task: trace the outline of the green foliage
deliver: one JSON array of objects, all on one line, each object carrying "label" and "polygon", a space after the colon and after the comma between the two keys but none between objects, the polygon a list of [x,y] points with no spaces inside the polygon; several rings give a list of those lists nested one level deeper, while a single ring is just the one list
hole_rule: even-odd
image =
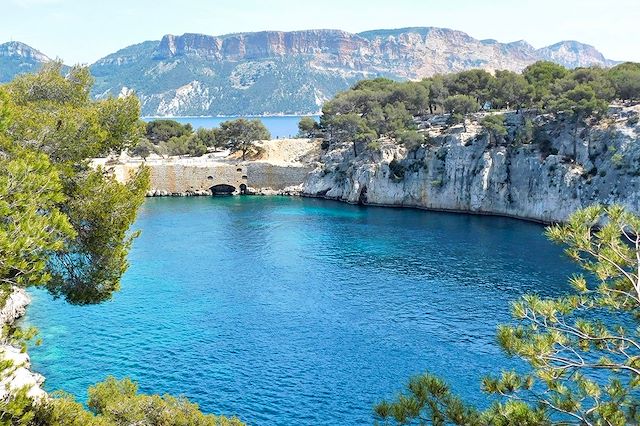
[{"label": "green foliage", "polygon": [[493,142],[495,143],[499,137],[503,137],[507,135],[507,130],[505,124],[505,120],[504,115],[500,114],[492,114],[488,115],[481,120],[480,124],[488,133],[490,137],[490,143]]},{"label": "green foliage", "polygon": [[141,157],[145,159],[152,153],[156,152],[156,146],[154,145],[146,139],[141,139],[136,146],[132,148],[131,154],[135,156]]},{"label": "green foliage", "polygon": [[158,150],[161,154],[172,156],[178,156],[187,155],[197,157],[201,156],[207,153],[207,147],[196,135],[192,134],[193,135],[186,135],[178,137],[171,137],[168,141],[160,143]]},{"label": "green foliage", "polygon": [[640,217],[630,213],[620,206],[605,207],[596,205],[577,212],[564,224],[547,228],[547,236],[553,241],[565,246],[567,255],[593,277],[574,275],[570,281],[576,293],[555,298],[542,298],[536,295],[527,295],[513,305],[512,312],[518,324],[501,326],[498,331],[498,341],[505,353],[523,359],[531,365],[531,371],[526,373],[504,371],[500,377],[488,377],[483,380],[483,391],[503,397],[506,402],[499,401],[481,413],[452,396],[446,384],[429,374],[411,379],[408,393],[402,394],[393,401],[380,403],[375,409],[376,415],[387,423],[408,424],[417,420],[422,424],[489,425],[600,425],[619,426],[637,424],[640,420],[638,393],[640,385],[640,347],[638,326],[640,301]]},{"label": "green foliage", "polygon": [[[384,78],[360,81],[349,90],[337,94],[331,101],[325,103],[318,130],[326,137],[325,146],[338,142],[353,141],[355,153],[357,141],[366,141],[376,137],[386,137],[399,141],[403,132],[416,129],[414,118],[437,112],[447,112],[451,114],[448,124],[466,123],[465,116],[490,106],[497,109],[514,108],[519,112],[525,108],[537,108],[550,113],[566,112],[571,115],[577,127],[580,122],[592,116],[597,118],[605,112],[609,102],[615,98],[630,99],[640,96],[640,65],[631,63],[623,64],[608,71],[597,67],[569,70],[552,62],[541,61],[527,67],[522,74],[498,70],[494,76],[482,70],[472,70],[446,75],[437,75],[419,82],[397,82]],[[524,121],[527,127],[516,133],[516,141],[529,144],[533,138],[533,123]],[[300,134],[307,135],[316,130],[315,124],[306,119]]]},{"label": "green foliage", "polygon": [[192,126],[189,123],[184,125],[174,120],[164,119],[156,120],[151,121],[146,124],[146,131],[145,133],[148,140],[157,145],[162,142],[166,142],[173,138],[178,138],[184,136],[188,136],[192,134],[193,130]]},{"label": "green foliage", "polygon": [[199,128],[195,133],[195,137],[198,142],[206,147],[217,147],[219,144],[219,129],[211,129]]},{"label": "green foliage", "polygon": [[479,412],[464,405],[460,399],[452,394],[447,384],[442,380],[430,374],[413,377],[408,384],[406,393],[401,394],[392,402],[384,401],[374,406],[374,412],[379,419],[386,423],[405,425],[413,423],[417,420],[422,424],[431,424],[435,426],[443,426],[447,424],[464,425],[472,426],[481,424]]},{"label": "green foliage", "polygon": [[174,120],[166,120],[155,120],[146,124],[145,129],[145,135],[148,140],[157,146],[155,148],[146,143],[139,143],[136,148],[140,150],[137,154],[134,149],[134,155],[139,155],[145,157],[152,152],[156,152],[164,155],[173,156],[180,156],[185,155],[197,157],[201,156],[207,153],[209,147],[215,148],[221,144],[219,129],[207,129],[201,128],[194,132],[190,124],[182,124]]},{"label": "green foliage", "polygon": [[536,133],[536,127],[533,120],[529,118],[525,118],[522,125],[517,128],[515,138],[516,143],[523,144],[528,144],[534,141]]},{"label": "green foliage", "polygon": [[525,68],[523,75],[531,86],[532,92],[532,99],[535,105],[544,109],[551,95],[551,89],[555,82],[561,79],[567,75],[569,71],[564,67],[558,64],[548,61],[539,61]]},{"label": "green foliage", "polygon": [[413,151],[414,152],[423,145],[426,141],[425,134],[419,132],[415,130],[405,130],[400,132],[397,137],[398,141],[406,147],[409,152]]},{"label": "green foliage", "polygon": [[127,235],[127,231],[135,219],[138,209],[142,203],[148,187],[149,173],[148,169],[142,168],[125,184],[121,184],[111,177],[105,177],[101,170],[87,172],[77,176],[67,190],[68,200],[61,207],[76,231],[76,237],[67,241],[65,248],[55,251],[49,263],[52,279],[45,285],[54,296],[65,297],[69,302],[79,304],[95,303],[110,299],[111,295],[120,288],[120,277],[128,268],[127,255],[133,240],[138,233]]},{"label": "green foliage", "polygon": [[640,64],[636,63],[626,62],[610,69],[609,76],[615,89],[615,94],[616,98],[621,99],[636,100],[640,99]]},{"label": "green foliage", "polygon": [[264,125],[259,119],[248,120],[243,118],[223,122],[220,126],[219,140],[228,148],[233,152],[241,152],[243,162],[246,158],[246,154],[250,151],[255,148],[254,143],[257,141],[270,139],[271,137],[269,132]]},{"label": "green foliage", "polygon": [[514,108],[518,109],[530,104],[531,98],[532,87],[527,81],[523,75],[508,71],[503,71],[497,70],[490,92],[492,107],[497,108]]},{"label": "green foliage", "polygon": [[555,111],[569,113],[578,121],[583,119],[593,114],[598,115],[604,113],[607,107],[607,102],[599,98],[593,88],[587,84],[579,84],[558,96],[556,99],[551,102],[550,108]]},{"label": "green foliage", "polygon": [[299,131],[299,135],[306,138],[312,138],[316,136],[319,130],[319,126],[317,122],[311,117],[304,116],[300,120],[298,126]]},{"label": "green foliage", "polygon": [[444,109],[444,101],[449,95],[449,90],[445,85],[445,81],[443,75],[437,75],[432,78],[423,80],[423,84],[429,85],[429,104],[430,112],[433,113],[437,108]]},{"label": "green foliage", "polygon": [[477,69],[465,71],[457,73],[446,75],[444,83],[450,95],[461,95],[468,96],[474,99],[476,105],[482,106],[490,100],[491,88],[495,79],[491,74],[483,70]]},{"label": "green foliage", "polygon": [[342,143],[349,142],[353,144],[354,155],[357,155],[357,143],[368,143],[376,139],[378,135],[368,125],[366,119],[355,113],[337,115],[325,118],[325,125],[328,130],[331,140]]},{"label": "green foliage", "polygon": [[[143,169],[124,186],[99,171],[93,171],[87,166],[86,158],[120,151],[138,141],[140,128],[138,124],[139,104],[136,98],[108,99],[94,102],[89,99],[91,78],[86,68],[76,67],[63,76],[60,63],[52,63],[37,74],[21,76],[6,86],[8,97],[4,108],[10,109],[11,120],[5,131],[7,140],[3,148],[7,162],[6,186],[8,206],[18,218],[13,222],[6,222],[4,229],[8,234],[22,232],[24,238],[14,237],[14,245],[5,253],[32,253],[31,258],[25,259],[10,271],[0,271],[5,280],[12,280],[19,285],[44,284],[56,296],[64,297],[74,303],[93,303],[108,299],[119,286],[120,277],[127,267],[126,258],[132,237],[126,237],[126,232],[135,219],[137,209],[143,200],[148,182],[148,173]],[[33,199],[37,207],[20,206],[14,198]],[[29,223],[29,229],[19,230],[13,224]],[[31,250],[23,244],[32,244]],[[28,214],[31,221],[24,222]]]},{"label": "green foliage", "polygon": [[445,99],[443,105],[445,110],[450,113],[462,114],[463,116],[472,112],[478,111],[480,106],[475,98],[469,95],[457,94]]},{"label": "green foliage", "polygon": [[0,223],[0,282],[12,285],[25,286],[46,283],[51,279],[51,272],[47,265],[47,259],[50,253],[65,250],[66,241],[75,237],[77,233],[72,226],[68,217],[62,212],[62,204],[66,199],[59,173],[44,154],[11,144],[6,140],[2,140],[0,162],[0,215],[3,219]]},{"label": "green foliage", "polygon": [[146,395],[138,393],[137,384],[128,379],[119,380],[109,376],[105,381],[94,386],[89,389],[88,411],[80,404],[74,401],[70,396],[61,394],[54,398],[34,406],[35,416],[35,424],[53,426],[126,426],[135,425],[162,426],[241,426],[245,424],[236,418],[227,418],[222,416],[206,415],[199,411],[198,406],[181,397],[177,398],[167,395]]},{"label": "green foliage", "polygon": [[6,86],[12,109],[12,121],[7,131],[9,136],[14,140],[47,153],[52,161],[57,163],[72,162],[120,151],[136,142],[138,135],[138,119],[140,107],[137,98],[127,97],[116,99],[109,98],[98,102],[92,102],[88,95],[92,80],[86,68],[74,67],[65,77],[61,73],[61,66],[58,62],[46,65],[38,74],[28,74],[20,76]]}]

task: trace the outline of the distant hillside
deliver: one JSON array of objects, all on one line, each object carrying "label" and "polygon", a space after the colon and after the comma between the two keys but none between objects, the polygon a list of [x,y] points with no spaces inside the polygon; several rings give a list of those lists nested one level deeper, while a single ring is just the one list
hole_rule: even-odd
[{"label": "distant hillside", "polygon": [[0,83],[8,82],[19,74],[37,71],[42,65],[51,59],[39,51],[21,42],[12,41],[6,43],[0,44]]},{"label": "distant hillside", "polygon": [[[524,41],[501,43],[494,40],[478,40],[462,32],[448,29],[426,27],[368,31],[357,34],[336,30],[316,30],[285,32],[270,31],[213,36],[199,34],[167,35],[160,41],[149,41],[128,47],[99,60],[90,67],[97,81],[93,93],[99,97],[135,91],[142,100],[144,115],[207,115],[292,114],[317,112],[324,101],[361,79],[382,76],[398,79],[417,79],[437,74],[473,68],[519,70],[540,59],[552,60],[568,67],[596,65],[608,66],[614,64],[591,46],[572,41],[562,42],[537,50]],[[8,79],[22,56],[17,56],[13,63],[0,57],[0,75]]]}]

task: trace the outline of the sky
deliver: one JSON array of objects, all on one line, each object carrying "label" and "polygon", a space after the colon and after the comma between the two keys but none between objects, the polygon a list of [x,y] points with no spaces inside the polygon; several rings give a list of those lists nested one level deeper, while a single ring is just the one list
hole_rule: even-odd
[{"label": "sky", "polygon": [[538,48],[564,40],[574,40],[593,45],[609,59],[640,61],[640,0],[437,0],[320,0],[315,2],[290,0],[9,0],[0,0],[0,43],[13,40],[26,43],[53,58],[63,59],[67,64],[91,63],[124,47],[147,40],[158,40],[165,34],[201,33],[213,35],[266,30],[293,30],[327,28],[356,32],[374,29],[425,26],[445,27],[463,31],[478,39],[492,38],[502,42],[525,40]]}]

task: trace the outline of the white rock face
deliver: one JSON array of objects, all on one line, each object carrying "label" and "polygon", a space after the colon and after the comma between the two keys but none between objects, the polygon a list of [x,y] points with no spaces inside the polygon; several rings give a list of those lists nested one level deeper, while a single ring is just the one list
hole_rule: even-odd
[{"label": "white rock face", "polygon": [[[433,136],[431,145],[410,154],[402,147],[392,143],[384,144],[380,152],[360,154],[354,161],[351,145],[337,147],[326,153],[318,167],[308,176],[303,185],[303,194],[363,204],[413,207],[510,216],[545,222],[565,221],[573,211],[595,203],[619,203],[640,214],[640,126],[627,122],[627,117],[640,112],[638,106],[625,109],[594,127],[576,129],[571,123],[538,116],[542,131],[540,138],[548,138],[546,143],[515,144],[509,143],[490,144],[488,136],[481,127],[473,123],[468,124],[466,132],[455,128],[443,131],[435,127],[428,131]],[[509,113],[506,117],[512,136],[522,125],[522,114]],[[389,168],[392,161],[403,170],[405,176],[398,176]],[[576,160],[572,160],[574,148]]]},{"label": "white rock face", "polygon": [[[41,387],[44,382],[44,377],[30,370],[31,365],[29,356],[18,348],[11,345],[4,340],[0,346],[0,359],[5,360],[11,360],[12,366],[0,374],[0,400],[4,400],[10,397],[11,393],[26,387],[28,396],[35,399],[46,397],[46,394]],[[8,325],[12,324],[25,313],[26,308],[31,300],[25,290],[20,288],[14,288],[12,292],[4,306],[0,311],[0,326]]]}]

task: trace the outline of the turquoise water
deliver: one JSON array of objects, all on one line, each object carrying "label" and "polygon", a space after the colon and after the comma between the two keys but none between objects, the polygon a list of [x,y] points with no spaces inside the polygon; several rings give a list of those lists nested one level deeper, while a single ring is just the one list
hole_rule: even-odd
[{"label": "turquoise water", "polygon": [[494,340],[496,325],[509,320],[508,303],[527,291],[551,296],[567,291],[566,278],[575,270],[561,255],[561,250],[544,239],[542,226],[510,219],[449,214],[404,209],[366,208],[327,201],[276,197],[222,197],[147,199],[135,228],[143,230],[130,255],[131,266],[124,278],[122,290],[107,304],[76,308],[36,290],[26,321],[40,328],[43,346],[30,349],[34,368],[45,375],[47,390],[65,389],[84,401],[87,387],[109,375],[138,379],[144,392],[185,394],[208,412],[234,414],[254,425],[300,425],[373,424],[372,405],[382,398],[393,396],[411,375],[429,370],[446,378],[468,400],[483,404],[479,380],[485,374],[498,372],[500,365],[519,367],[501,353]]},{"label": "turquoise water", "polygon": [[[271,134],[272,138],[284,138],[295,137],[298,132],[298,126],[301,116],[270,116],[266,117],[255,117],[260,119]],[[190,123],[195,129],[202,128],[208,128],[219,127],[220,123],[237,118],[235,117],[176,117],[171,119],[184,124]],[[155,119],[148,117],[143,120],[148,121]],[[315,115],[315,119],[319,118]]]}]

